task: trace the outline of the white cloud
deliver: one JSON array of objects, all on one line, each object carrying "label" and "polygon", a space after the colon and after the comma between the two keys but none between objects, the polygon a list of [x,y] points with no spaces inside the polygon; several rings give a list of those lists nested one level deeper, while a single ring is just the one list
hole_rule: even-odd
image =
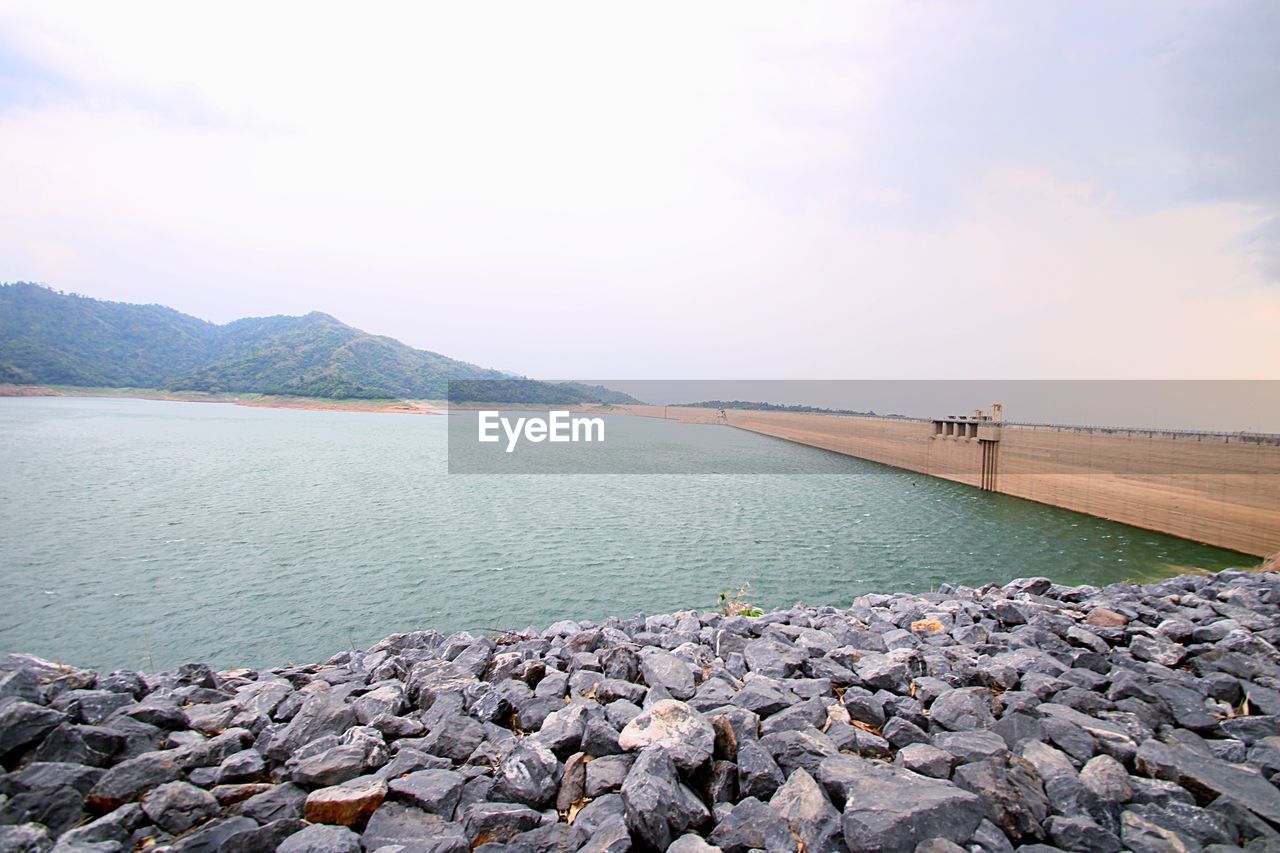
[{"label": "white cloud", "polygon": [[[171,4],[88,4],[0,4],[0,45],[8,45],[10,81],[0,88],[0,182],[11,202],[0,211],[0,280],[32,279],[102,297],[161,302],[219,321],[247,314],[323,310],[364,328],[477,362],[543,375],[831,377],[860,376],[1275,376],[1280,296],[1247,261],[1245,241],[1273,214],[1256,202],[1140,197],[1118,178],[1150,163],[1189,163],[1109,115],[1065,144],[1053,139],[1090,97],[1086,83],[1060,70],[1034,84],[992,86],[992,112],[982,114],[981,91],[1006,68],[970,57],[1034,54],[1051,14],[1010,21],[1007,8],[812,5],[781,12],[774,4],[496,5],[418,4],[376,7],[222,4],[214,13]],[[1062,68],[1088,64],[1067,38]],[[1057,103],[1034,104],[1055,81]]]}]

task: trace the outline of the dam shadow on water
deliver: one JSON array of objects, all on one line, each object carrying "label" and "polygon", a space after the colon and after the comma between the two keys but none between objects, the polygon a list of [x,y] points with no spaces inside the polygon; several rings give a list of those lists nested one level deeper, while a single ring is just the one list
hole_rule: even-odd
[{"label": "dam shadow on water", "polygon": [[609,438],[687,458],[689,470],[704,470],[709,453],[730,473],[638,475],[448,475],[446,417],[268,409],[126,399],[0,398],[0,469],[0,567],[8,594],[0,603],[0,651],[23,651],[94,668],[165,668],[190,660],[257,667],[325,659],[348,645],[365,646],[393,632],[428,628],[473,631],[541,626],[555,620],[711,607],[724,587],[749,583],[756,604],[847,604],[860,593],[931,589],[944,582],[975,585],[1040,574],[1061,582],[1101,584],[1160,576],[1183,566],[1215,569],[1256,564],[1252,557],[726,427],[612,416]]}]

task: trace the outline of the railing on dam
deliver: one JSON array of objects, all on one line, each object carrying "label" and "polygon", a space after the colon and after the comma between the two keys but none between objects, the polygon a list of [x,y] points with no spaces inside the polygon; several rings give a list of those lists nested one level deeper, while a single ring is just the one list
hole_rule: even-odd
[{"label": "railing on dam", "polygon": [[1172,439],[1216,440],[1225,443],[1233,443],[1269,446],[1280,446],[1280,434],[1247,432],[1232,432],[1104,426],[1100,425],[1080,425],[1011,421],[1003,421],[1002,426],[1024,429],[1064,431],[1085,434],[1101,434],[1134,437],[1165,438]]},{"label": "railing on dam", "polygon": [[[1268,446],[1280,446],[1280,434],[1243,431],[1232,432],[1220,431],[1114,426],[1090,424],[1059,424],[1043,422],[1003,420],[999,421],[983,422],[990,426],[1013,427],[1022,429],[1067,431],[1083,434],[1104,434],[1131,437],[1208,440],[1217,440],[1222,442]],[[799,414],[822,417],[901,422],[929,423],[947,419],[894,415],[858,414],[843,412],[804,412]],[[757,410],[734,410],[749,412]]]}]

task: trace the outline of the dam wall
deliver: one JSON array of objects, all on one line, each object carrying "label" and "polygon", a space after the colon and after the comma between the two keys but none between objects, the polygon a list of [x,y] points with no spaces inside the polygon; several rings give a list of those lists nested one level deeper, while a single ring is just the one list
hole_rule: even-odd
[{"label": "dam wall", "polygon": [[715,410],[635,406],[632,412],[693,422],[718,422],[787,440],[1137,526],[1252,555],[1265,556],[1280,551],[1280,436],[1269,436],[1020,424],[970,424],[961,435],[948,434],[943,421],[742,410],[728,410],[723,421]]}]

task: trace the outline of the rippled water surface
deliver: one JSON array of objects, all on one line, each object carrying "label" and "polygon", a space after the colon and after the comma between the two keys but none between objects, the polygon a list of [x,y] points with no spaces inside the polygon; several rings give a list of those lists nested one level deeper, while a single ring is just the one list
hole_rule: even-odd
[{"label": "rippled water surface", "polygon": [[719,589],[750,581],[754,601],[765,606],[804,602],[843,605],[865,591],[926,590],[943,581],[976,585],[1039,573],[1063,582],[1098,584],[1165,573],[1171,565],[1216,568],[1249,563],[1242,555],[720,426],[611,417],[610,436],[637,430],[692,460],[710,452],[821,471],[817,474],[487,476],[446,474],[446,417],[245,408],[231,405],[86,398],[0,398],[0,651],[22,651],[93,668],[162,668],[197,659],[221,666],[320,661],[350,645],[365,646],[395,631],[517,628],[551,621],[713,606]]}]

